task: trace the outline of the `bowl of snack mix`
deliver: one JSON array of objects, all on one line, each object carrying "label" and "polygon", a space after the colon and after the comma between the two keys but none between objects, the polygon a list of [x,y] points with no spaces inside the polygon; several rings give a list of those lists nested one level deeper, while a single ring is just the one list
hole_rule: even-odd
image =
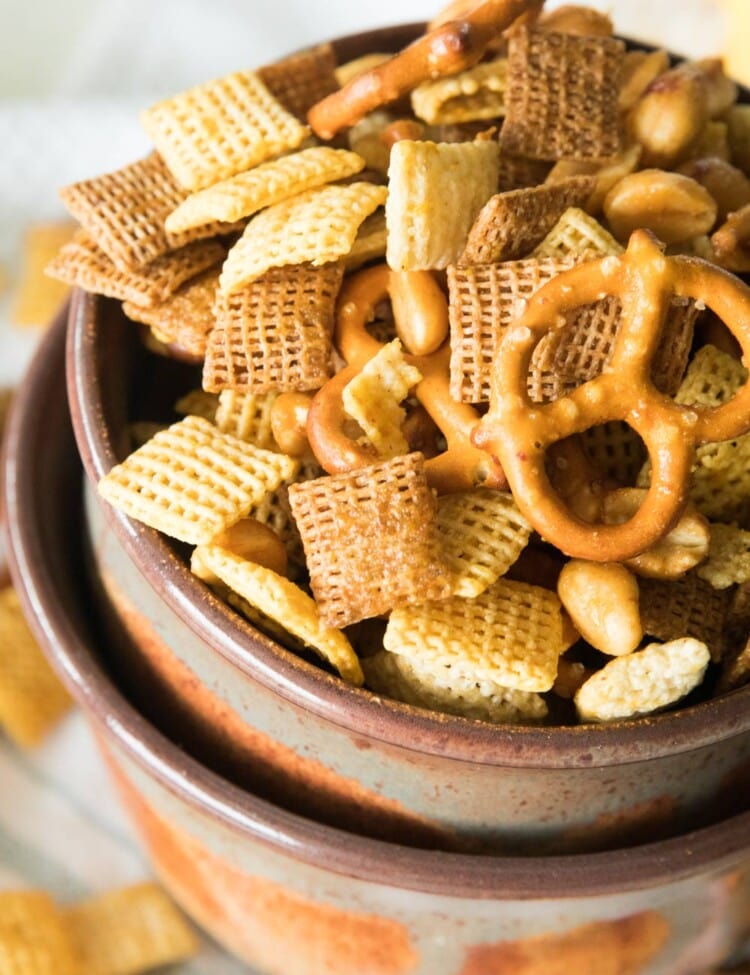
[{"label": "bowl of snack mix", "polygon": [[49,272],[75,286],[66,366],[73,423],[89,481],[86,506],[102,614],[118,680],[148,717],[226,777],[283,807],[365,835],[439,849],[556,853],[621,847],[698,828],[747,809],[750,802],[750,480],[750,390],[741,357],[750,355],[750,293],[739,275],[750,268],[750,105],[716,60],[685,62],[617,40],[608,17],[577,7],[540,14],[540,4],[502,0],[433,23],[356,35],[197,87],[144,111],[155,152],[122,170],[63,188],[62,198],[82,227]]},{"label": "bowl of snack mix", "polygon": [[608,852],[559,856],[477,855],[415,848],[356,835],[290,812],[235,785],[186,753],[180,739],[171,740],[137,710],[112,678],[109,642],[96,623],[97,594],[86,577],[90,542],[84,530],[82,475],[65,400],[63,372],[66,321],[61,317],[49,334],[18,397],[8,437],[5,481],[12,567],[32,627],[93,728],[124,806],[138,829],[158,878],[193,919],[261,975],[353,975],[486,975],[503,971],[526,975],[565,969],[578,973],[706,973],[721,962],[738,961],[750,928],[750,861],[747,844],[750,812],[681,836]]}]

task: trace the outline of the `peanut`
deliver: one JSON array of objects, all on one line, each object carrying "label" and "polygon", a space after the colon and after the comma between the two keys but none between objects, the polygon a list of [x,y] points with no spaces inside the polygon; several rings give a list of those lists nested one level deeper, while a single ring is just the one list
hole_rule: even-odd
[{"label": "peanut", "polygon": [[750,203],[750,180],[743,172],[722,159],[713,157],[694,160],[680,167],[679,172],[694,179],[707,189],[718,205],[718,220],[722,222],[732,213]]},{"label": "peanut", "polygon": [[579,689],[594,672],[581,663],[567,660],[562,656],[558,662],[558,673],[552,691],[559,697],[572,700]]},{"label": "peanut", "polygon": [[607,194],[620,180],[637,169],[642,151],[640,146],[634,143],[617,156],[606,160],[592,162],[584,161],[560,160],[553,167],[546,179],[547,183],[560,182],[577,175],[593,175],[596,180],[595,186],[585,206],[586,211],[593,216],[601,212]]},{"label": "peanut", "polygon": [[710,117],[704,82],[700,73],[683,65],[659,75],[649,86],[643,96],[634,106],[630,113],[629,124],[632,137],[643,146],[643,161],[645,165],[668,168],[677,164],[686,157],[692,144],[698,139]]},{"label": "peanut", "polygon": [[716,58],[709,58],[692,63],[692,67],[699,72],[703,83],[709,117],[714,119],[724,115],[737,101],[738,91],[737,84],[725,75],[722,59]]},{"label": "peanut", "polygon": [[587,7],[573,4],[568,4],[560,7],[555,10],[546,12],[539,18],[538,25],[540,29],[576,35],[610,37],[614,32],[614,27],[611,18],[605,14]]},{"label": "peanut", "polygon": [[731,154],[731,162],[750,176],[750,105],[746,104],[732,106],[727,115],[728,138]]},{"label": "peanut", "polygon": [[658,50],[651,52],[639,51],[627,51],[624,62],[619,102],[621,110],[630,111],[657,77],[669,69],[669,57],[666,51]]},{"label": "peanut", "polygon": [[648,169],[627,176],[614,186],[604,200],[604,212],[614,234],[620,242],[626,244],[632,232],[640,228],[650,229],[666,244],[675,244],[709,232],[716,222],[718,207],[710,193],[695,180],[681,174],[655,169]]},{"label": "peanut", "polygon": [[625,655],[636,649],[643,637],[639,608],[639,591],[637,581],[624,565],[613,563],[595,563],[573,558],[563,569],[558,580],[558,596],[580,633],[593,647],[611,656]]},{"label": "peanut", "polygon": [[306,430],[307,415],[312,398],[311,394],[300,392],[286,392],[280,394],[274,402],[271,411],[271,427],[274,438],[280,449],[284,453],[294,457],[305,457],[311,452]]},{"label": "peanut", "polygon": [[705,158],[714,157],[722,159],[727,162],[731,162],[731,150],[729,140],[729,128],[726,122],[713,120],[708,122],[696,143],[691,147],[690,155],[693,160]]}]

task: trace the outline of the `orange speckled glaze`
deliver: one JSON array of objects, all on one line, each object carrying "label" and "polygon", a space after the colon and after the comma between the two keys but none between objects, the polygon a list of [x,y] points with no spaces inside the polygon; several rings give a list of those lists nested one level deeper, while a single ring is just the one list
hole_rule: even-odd
[{"label": "orange speckled glaze", "polygon": [[231,863],[207,850],[203,845],[156,814],[113,761],[107,762],[123,798],[149,849],[152,862],[164,883],[198,923],[245,961],[270,975],[407,975],[417,967],[418,958],[404,926],[389,918],[338,909],[328,904],[315,902],[263,877],[247,875]]},{"label": "orange speckled glaze", "polygon": [[578,849],[586,842],[586,835],[595,837],[594,842],[588,842],[588,850],[604,849],[617,845],[626,846],[651,841],[671,835],[674,831],[674,820],[678,813],[677,805],[673,797],[668,794],[636,803],[629,807],[615,812],[602,813],[596,817],[593,823],[566,831],[565,838],[570,844],[571,849]]},{"label": "orange speckled glaze", "polygon": [[583,925],[563,934],[553,934],[477,946],[469,951],[467,960],[459,975],[638,975],[647,963],[654,959],[668,940],[671,927],[662,915],[654,911],[644,911],[630,916],[609,921],[599,921]]}]

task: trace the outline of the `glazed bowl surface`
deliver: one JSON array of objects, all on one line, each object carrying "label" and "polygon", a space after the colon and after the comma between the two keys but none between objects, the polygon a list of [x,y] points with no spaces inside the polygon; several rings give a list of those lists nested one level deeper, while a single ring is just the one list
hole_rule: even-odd
[{"label": "glazed bowl surface", "polygon": [[[534,854],[605,849],[678,834],[750,808],[750,686],[713,700],[699,700],[670,713],[603,726],[499,727],[418,710],[343,684],[318,666],[274,644],[216,598],[188,570],[186,550],[98,501],[91,486],[130,451],[130,420],[173,421],[172,403],[182,394],[201,385],[197,370],[142,352],[134,325],[124,318],[117,302],[77,292],[72,301],[66,367],[75,436],[88,478],[86,508],[98,598],[117,679],[147,716],[220,773],[281,805],[355,832],[425,847]],[[418,34],[416,24],[349,37],[334,42],[340,61],[374,50],[395,50]]]},{"label": "glazed bowl surface", "polygon": [[750,930],[750,812],[680,837],[616,852],[543,857],[482,856],[424,850],[353,835],[280,808],[231,783],[190,756],[138,712],[109,675],[109,645],[96,624],[96,596],[87,585],[80,468],[66,408],[62,374],[66,321],[61,317],[45,341],[18,398],[8,435],[5,476],[11,567],[31,623],[56,668],[86,714],[100,742],[118,790],[146,845],[156,872],[186,910],[217,939],[265,975],[530,975],[567,970],[583,975],[607,972],[635,975],[696,975],[739,952]]}]

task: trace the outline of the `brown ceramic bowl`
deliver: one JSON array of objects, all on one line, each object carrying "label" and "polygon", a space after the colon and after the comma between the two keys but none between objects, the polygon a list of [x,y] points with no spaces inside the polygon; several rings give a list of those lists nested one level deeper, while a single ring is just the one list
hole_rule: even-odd
[{"label": "brown ceramic bowl", "polygon": [[[9,432],[5,481],[13,573],[33,629],[95,730],[118,790],[149,851],[156,872],[186,910],[221,942],[267,975],[533,975],[564,970],[581,975],[690,975],[738,954],[750,930],[750,812],[678,838],[617,852],[548,857],[481,856],[421,850],[352,835],[289,812],[235,786],[192,758],[137,711],[109,675],[109,646],[95,626],[96,595],[87,585],[80,466],[73,441],[62,378],[66,321],[61,317],[45,341],[16,405]],[[386,721],[431,720],[424,716],[393,714]],[[282,659],[296,680],[315,681],[313,671],[300,676]],[[364,696],[356,706],[372,706]]]},{"label": "brown ceramic bowl", "polygon": [[[86,507],[109,639],[119,679],[146,714],[222,774],[279,804],[357,832],[425,846],[537,853],[603,849],[680,833],[750,807],[750,686],[715,700],[693,700],[676,712],[607,726],[523,728],[497,727],[411,708],[347,686],[318,667],[277,646],[219,601],[188,571],[184,549],[97,501],[89,490]],[[129,419],[175,419],[171,409],[178,394],[201,385],[196,370],[142,352],[134,325],[123,317],[118,303],[77,292],[72,303],[67,359],[69,394],[77,442],[89,479],[93,484],[129,451]],[[350,37],[336,43],[341,60],[369,51],[398,48],[417,31],[410,26]]]}]

